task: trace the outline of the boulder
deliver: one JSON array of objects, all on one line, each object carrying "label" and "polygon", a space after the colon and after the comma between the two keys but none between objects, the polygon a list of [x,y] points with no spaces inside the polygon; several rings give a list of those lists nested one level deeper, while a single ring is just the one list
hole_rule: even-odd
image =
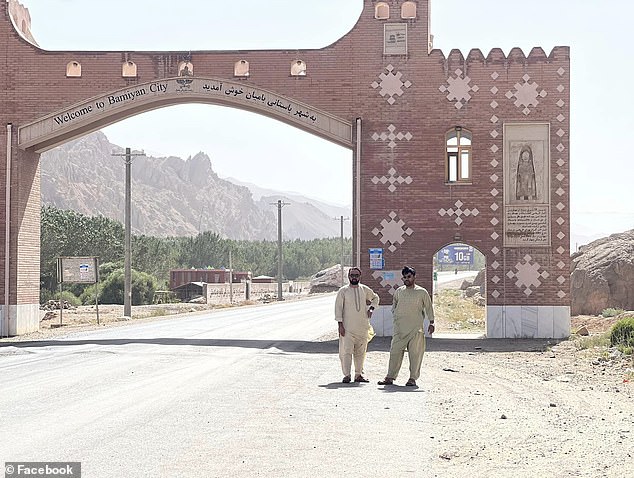
[{"label": "boulder", "polygon": [[634,230],[618,233],[583,246],[576,253],[571,256],[571,283],[572,315],[586,314],[591,315],[597,315],[607,308],[618,308],[626,310],[634,309]]},{"label": "boulder", "polygon": [[[336,291],[342,286],[341,268],[341,264],[336,265],[320,271],[311,277],[310,282],[310,289],[309,293],[319,293]],[[346,276],[350,267],[344,267],[344,273]],[[347,278],[345,282],[347,284]]]}]

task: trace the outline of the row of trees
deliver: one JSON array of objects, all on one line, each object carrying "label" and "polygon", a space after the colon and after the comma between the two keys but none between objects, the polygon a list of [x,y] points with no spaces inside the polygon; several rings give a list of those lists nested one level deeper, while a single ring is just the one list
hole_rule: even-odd
[{"label": "row of trees", "polygon": [[[277,241],[247,241],[224,239],[212,232],[205,232],[193,237],[174,237],[132,236],[133,293],[139,291],[132,304],[144,303],[151,299],[154,289],[167,287],[170,270],[182,268],[228,267],[229,250],[232,256],[232,266],[235,270],[250,271],[255,275],[277,275]],[[50,296],[57,288],[56,259],[61,256],[99,256],[100,265],[100,296],[105,303],[123,303],[123,277],[124,229],[121,223],[101,216],[91,217],[73,211],[44,206],[41,212],[41,288],[43,297]],[[341,258],[341,238],[283,241],[284,279],[294,280],[311,276],[316,272],[340,262]],[[94,289],[77,284],[70,287],[71,291],[85,303],[94,302]],[[344,241],[345,254],[350,257],[352,243],[349,238]]]}]

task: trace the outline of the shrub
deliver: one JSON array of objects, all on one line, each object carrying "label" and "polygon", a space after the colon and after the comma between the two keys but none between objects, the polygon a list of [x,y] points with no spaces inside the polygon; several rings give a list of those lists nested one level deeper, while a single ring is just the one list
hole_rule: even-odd
[{"label": "shrub", "polygon": [[612,329],[610,337],[610,342],[612,346],[615,346],[625,353],[631,353],[634,348],[634,316],[630,316],[622,319],[617,322]]},{"label": "shrub", "polygon": [[[62,300],[67,302],[75,307],[82,305],[81,300],[70,291],[64,289],[61,294]],[[60,295],[59,291],[56,292],[41,290],[40,296],[42,305],[50,300],[59,301],[60,299]]]},{"label": "shrub", "polygon": [[619,308],[607,308],[602,311],[601,315],[605,318],[610,317],[614,317],[624,312],[624,310]]}]

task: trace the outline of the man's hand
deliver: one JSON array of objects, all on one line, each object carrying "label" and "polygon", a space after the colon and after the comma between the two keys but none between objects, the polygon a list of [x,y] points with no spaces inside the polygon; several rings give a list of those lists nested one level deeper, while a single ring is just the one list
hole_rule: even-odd
[{"label": "man's hand", "polygon": [[345,336],[345,329],[343,323],[344,322],[339,322],[338,325],[338,331],[340,336]]},{"label": "man's hand", "polygon": [[429,323],[428,330],[428,332],[430,335],[434,333],[435,329],[434,323]]}]

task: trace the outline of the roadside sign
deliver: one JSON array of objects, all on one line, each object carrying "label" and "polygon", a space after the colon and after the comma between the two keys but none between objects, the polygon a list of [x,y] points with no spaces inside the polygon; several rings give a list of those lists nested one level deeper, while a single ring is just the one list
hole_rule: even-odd
[{"label": "roadside sign", "polygon": [[369,262],[370,269],[375,270],[382,270],[384,266],[383,248],[369,248],[369,258],[370,264]]},{"label": "roadside sign", "polygon": [[445,247],[437,253],[437,258],[438,264],[459,265],[473,265],[474,261],[474,249],[472,246],[464,245],[458,245],[454,244]]}]

